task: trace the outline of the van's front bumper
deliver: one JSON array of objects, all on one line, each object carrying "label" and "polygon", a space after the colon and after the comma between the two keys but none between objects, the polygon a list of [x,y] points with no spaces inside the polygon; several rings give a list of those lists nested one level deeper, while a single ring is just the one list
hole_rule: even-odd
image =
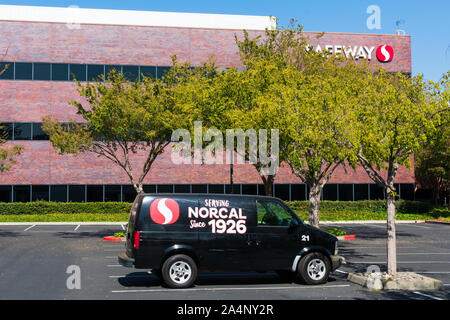
[{"label": "van's front bumper", "polygon": [[341,256],[333,255],[331,255],[330,258],[331,258],[332,266],[332,271],[334,271],[342,265],[342,264],[346,264],[345,258]]},{"label": "van's front bumper", "polygon": [[118,257],[118,261],[120,265],[131,268],[134,267],[135,260],[134,258],[130,258],[126,253],[127,252],[122,252],[124,253],[120,253]]}]

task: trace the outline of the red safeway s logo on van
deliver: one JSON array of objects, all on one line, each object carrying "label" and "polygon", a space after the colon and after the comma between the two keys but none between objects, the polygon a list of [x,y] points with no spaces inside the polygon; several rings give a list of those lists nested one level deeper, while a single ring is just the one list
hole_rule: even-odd
[{"label": "red safeway s logo on van", "polygon": [[160,199],[155,199],[152,203],[150,207],[150,216],[153,221],[158,224],[173,224],[178,220],[179,216],[179,205],[175,200],[167,198],[158,198]]},{"label": "red safeway s logo on van", "polygon": [[379,61],[382,62],[391,62],[394,56],[394,51],[392,47],[388,45],[382,45],[378,47],[376,51],[376,55]]}]

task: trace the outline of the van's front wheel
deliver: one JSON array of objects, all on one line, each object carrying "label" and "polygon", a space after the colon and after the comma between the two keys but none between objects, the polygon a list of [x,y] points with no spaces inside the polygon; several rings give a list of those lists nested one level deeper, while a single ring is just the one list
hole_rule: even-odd
[{"label": "van's front wheel", "polygon": [[186,255],[180,255],[182,254],[169,257],[164,263],[161,271],[164,282],[171,288],[186,288],[192,286],[197,276],[197,268],[196,264],[192,258]]},{"label": "van's front wheel", "polygon": [[298,266],[298,270],[299,274],[303,281],[307,284],[313,285],[326,283],[331,269],[330,262],[326,256],[321,253],[314,252],[307,255],[301,259]]}]

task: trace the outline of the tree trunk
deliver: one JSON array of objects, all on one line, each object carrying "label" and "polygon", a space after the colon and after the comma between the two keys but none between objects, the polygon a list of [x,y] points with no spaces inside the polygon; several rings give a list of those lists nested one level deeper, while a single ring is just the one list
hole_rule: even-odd
[{"label": "tree trunk", "polygon": [[265,190],[266,197],[267,196],[273,196],[273,190],[274,176],[267,176],[267,178],[263,179]]},{"label": "tree trunk", "polygon": [[397,273],[397,269],[396,240],[395,217],[395,194],[391,191],[395,189],[393,188],[388,189],[387,196],[387,272],[392,275]]},{"label": "tree trunk", "polygon": [[320,190],[320,187],[317,185],[312,185],[310,186],[309,197],[309,223],[310,225],[318,228],[319,226],[319,221],[320,199],[321,194]]},{"label": "tree trunk", "polygon": [[143,184],[141,183],[139,184],[133,184],[134,187],[138,195],[144,193],[143,186]]}]

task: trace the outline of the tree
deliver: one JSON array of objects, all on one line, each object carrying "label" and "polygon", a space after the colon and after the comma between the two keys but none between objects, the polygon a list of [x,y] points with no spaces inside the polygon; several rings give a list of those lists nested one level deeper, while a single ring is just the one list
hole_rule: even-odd
[{"label": "tree", "polygon": [[[0,172],[2,172],[7,171],[11,169],[12,165],[16,163],[15,157],[19,155],[23,149],[23,146],[13,146],[11,147],[1,147],[0,150]],[[8,136],[8,132],[4,131],[0,134],[0,146],[6,143],[6,140]],[[3,127],[4,126],[0,126],[0,131],[2,131]]]},{"label": "tree", "polygon": [[[170,137],[173,130],[185,126],[189,123],[189,111],[180,107],[174,101],[172,93],[174,83],[168,79],[156,79],[144,77],[142,81],[129,82],[125,80],[123,74],[112,71],[106,80],[104,76],[99,82],[81,84],[77,82],[79,94],[87,103],[75,101],[71,102],[83,119],[83,124],[72,121],[68,126],[49,117],[43,118],[43,129],[48,134],[53,145],[60,154],[76,154],[82,152],[90,152],[107,159],[124,170],[138,194],[143,192],[143,181],[157,157],[162,154],[170,142]],[[130,156],[139,152],[145,155],[144,162],[137,170]]]},{"label": "tree", "polygon": [[319,215],[321,194],[324,187],[331,177],[338,166],[354,166],[357,161],[356,151],[353,146],[358,140],[355,106],[358,102],[358,87],[357,80],[359,76],[365,72],[365,66],[360,66],[348,61],[343,62],[342,57],[321,55],[310,53],[306,58],[311,62],[303,70],[293,69],[286,87],[280,95],[287,116],[285,125],[289,130],[290,143],[288,152],[287,161],[293,173],[303,181],[309,188],[309,223],[315,227],[319,227]]},{"label": "tree", "polygon": [[[235,41],[238,47],[243,67],[241,70],[232,68],[218,75],[214,83],[217,91],[216,100],[226,107],[223,111],[221,121],[212,123],[223,131],[230,127],[241,128],[248,136],[253,132],[260,132],[259,157],[255,154],[251,139],[245,145],[244,152],[236,145],[238,156],[249,159],[257,171],[265,187],[265,195],[273,196],[273,186],[280,163],[286,161],[286,151],[290,142],[285,126],[283,105],[277,103],[277,92],[286,85],[285,70],[289,66],[301,69],[303,65],[307,44],[302,34],[302,26],[295,26],[295,22],[293,19],[287,29],[276,28],[272,30],[266,29],[264,36],[258,36],[252,39],[245,30],[241,39],[236,36]],[[261,130],[270,130],[266,136],[261,139]],[[263,157],[261,146],[262,141],[266,142]]]},{"label": "tree", "polygon": [[[279,162],[284,160],[282,151],[288,144],[281,125],[283,111],[280,105],[272,103],[271,94],[271,88],[281,79],[275,65],[266,61],[252,64],[252,68],[240,71],[234,68],[216,75],[213,83],[214,89],[214,103],[221,105],[220,117],[216,116],[208,122],[227,136],[227,143],[233,140],[233,146],[229,148],[236,152],[238,157],[238,163],[243,163],[246,158],[256,169],[265,187],[265,195],[273,196],[273,183],[279,167]],[[234,145],[234,135],[238,142]],[[229,130],[235,128],[240,130]]]},{"label": "tree", "polygon": [[358,160],[371,179],[385,190],[387,200],[387,270],[389,274],[397,273],[396,252],[395,209],[395,198],[397,194],[394,184],[397,171],[400,165],[410,166],[410,158],[414,151],[419,150],[421,145],[426,144],[430,135],[440,123],[442,114],[448,111],[448,107],[436,101],[424,80],[422,75],[411,77],[401,74],[390,75],[382,69],[376,74],[367,74],[365,80],[361,79],[362,89],[358,112],[360,143],[358,154]]},{"label": "tree", "polygon": [[[440,201],[440,196],[442,192],[448,200],[450,196],[450,124],[449,112],[442,115],[442,122],[430,139],[429,143],[423,146],[415,155],[415,173],[416,181],[423,187],[431,189],[434,202],[436,206]],[[439,83],[435,85],[435,92],[434,96],[444,104],[450,105],[450,83],[448,74],[446,74]]]},{"label": "tree", "polygon": [[[23,149],[23,146],[14,146],[10,147],[4,147],[0,148],[0,172],[9,171],[15,162],[16,164],[15,157],[20,154]],[[0,147],[6,143],[9,133],[3,130],[5,127],[0,125]],[[0,69],[0,75],[4,73],[10,65],[6,65],[1,71]]]}]

